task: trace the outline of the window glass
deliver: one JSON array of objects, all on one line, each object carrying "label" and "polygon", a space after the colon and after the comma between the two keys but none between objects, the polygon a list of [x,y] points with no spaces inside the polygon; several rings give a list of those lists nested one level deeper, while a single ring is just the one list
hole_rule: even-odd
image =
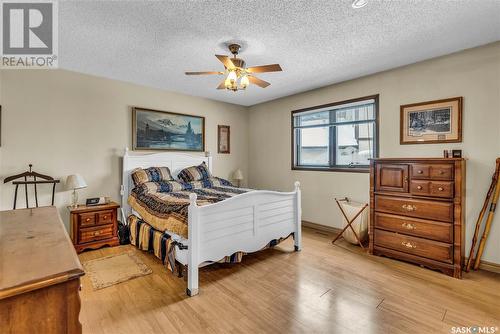
[{"label": "window glass", "polygon": [[294,167],[335,169],[340,168],[366,168],[369,164],[370,159],[376,157],[377,131],[376,109],[377,103],[375,98],[369,98],[361,101],[340,103],[336,103],[330,108],[321,107],[317,111],[293,112],[293,163]]},{"label": "window glass", "polygon": [[298,134],[301,144],[298,149],[299,149],[300,165],[323,166],[329,166],[329,127],[315,127],[313,128],[298,129]]}]

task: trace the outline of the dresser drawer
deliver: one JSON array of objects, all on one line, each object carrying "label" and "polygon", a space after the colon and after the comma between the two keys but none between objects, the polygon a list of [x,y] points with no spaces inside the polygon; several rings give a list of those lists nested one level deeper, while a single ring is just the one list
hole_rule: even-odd
[{"label": "dresser drawer", "polygon": [[428,200],[412,199],[401,197],[394,197],[377,195],[375,198],[375,210],[381,212],[391,213],[399,215],[409,216],[433,220],[445,221],[449,222],[453,221],[453,203],[449,202],[443,202]]},{"label": "dresser drawer", "polygon": [[416,180],[412,180],[410,186],[410,193],[414,195],[428,196],[437,197],[448,198],[452,198],[454,193],[454,183],[447,181],[438,181]]},{"label": "dresser drawer", "polygon": [[447,263],[453,263],[453,245],[436,241],[424,239],[376,229],[375,232],[375,245],[380,246],[399,251]]},{"label": "dresser drawer", "polygon": [[423,178],[429,178],[430,174],[430,165],[428,164],[414,164],[412,165],[411,166],[411,177],[412,179]]},{"label": "dresser drawer", "polygon": [[449,164],[432,164],[430,170],[430,177],[431,179],[440,180],[453,180],[454,172],[454,170],[453,165]]},{"label": "dresser drawer", "polygon": [[82,214],[78,214],[78,219],[79,225],[83,227],[88,226],[92,226],[96,224],[96,217],[95,213],[80,213]]},{"label": "dresser drawer", "polygon": [[94,241],[99,240],[111,238],[113,237],[113,225],[111,224],[109,225],[105,225],[94,227],[85,228],[81,228],[79,232],[79,243],[85,243]]},{"label": "dresser drawer", "polygon": [[381,213],[375,213],[375,228],[425,238],[443,242],[452,243],[453,241],[453,224],[449,223],[425,220]]},{"label": "dresser drawer", "polygon": [[421,179],[444,180],[453,180],[454,173],[453,164],[430,164],[415,164],[411,165],[411,170],[410,174],[412,179]]}]

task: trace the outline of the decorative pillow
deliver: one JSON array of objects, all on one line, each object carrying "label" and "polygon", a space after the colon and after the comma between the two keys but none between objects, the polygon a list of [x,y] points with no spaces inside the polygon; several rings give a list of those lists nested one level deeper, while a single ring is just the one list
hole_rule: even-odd
[{"label": "decorative pillow", "polygon": [[160,192],[162,193],[179,191],[186,190],[191,187],[188,184],[176,181],[162,181],[158,182],[146,182],[140,185],[135,187],[134,190],[137,193],[151,193]]},{"label": "decorative pillow", "polygon": [[173,178],[168,167],[150,167],[145,169],[139,168],[134,169],[131,175],[135,186],[148,182],[172,181],[173,181]]},{"label": "decorative pillow", "polygon": [[179,179],[180,179],[185,182],[189,182],[207,179],[211,177],[211,175],[204,161],[203,163],[197,166],[194,166],[188,167],[180,171],[178,175]]},{"label": "decorative pillow", "polygon": [[221,178],[215,177],[209,177],[211,178],[203,179],[198,181],[194,181],[189,183],[192,187],[193,189],[204,188],[209,188],[225,186],[234,187],[234,185],[229,181]]}]

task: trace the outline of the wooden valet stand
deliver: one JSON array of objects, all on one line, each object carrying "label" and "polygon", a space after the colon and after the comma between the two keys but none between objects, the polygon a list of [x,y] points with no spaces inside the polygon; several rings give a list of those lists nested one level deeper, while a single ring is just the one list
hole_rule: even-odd
[{"label": "wooden valet stand", "polygon": [[333,244],[340,238],[347,229],[348,228],[350,228],[354,234],[358,243],[363,250],[365,249],[358,235],[352,226],[354,222],[368,206],[368,204],[365,204],[355,215],[352,219],[349,219],[342,206],[340,202],[345,202],[349,203],[351,201],[346,197],[342,199],[339,199],[335,198],[335,200],[342,214],[346,220],[347,224],[342,230],[334,239],[331,244]]}]

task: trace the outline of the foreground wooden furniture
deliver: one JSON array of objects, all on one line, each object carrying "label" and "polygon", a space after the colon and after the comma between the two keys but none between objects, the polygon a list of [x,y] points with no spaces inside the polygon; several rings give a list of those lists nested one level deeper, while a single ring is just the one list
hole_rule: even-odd
[{"label": "foreground wooden furniture", "polygon": [[31,209],[25,209],[0,212],[0,333],[81,333],[82,329],[79,319],[80,305],[79,291],[80,287],[80,276],[85,274],[74,250],[55,206]]},{"label": "foreground wooden furniture", "polygon": [[370,228],[370,253],[377,255],[383,255],[411,262],[437,270],[454,277],[461,278],[462,265],[464,260],[465,230],[464,216],[465,202],[465,160],[461,158],[429,158],[389,159],[375,159],[371,161],[370,194],[371,217]]},{"label": "foreground wooden furniture", "polygon": [[116,202],[111,202],[107,204],[94,206],[87,206],[83,205],[76,208],[69,206],[71,230],[71,239],[78,254],[86,249],[96,249],[105,246],[119,246],[117,214],[117,210],[120,206]]}]

